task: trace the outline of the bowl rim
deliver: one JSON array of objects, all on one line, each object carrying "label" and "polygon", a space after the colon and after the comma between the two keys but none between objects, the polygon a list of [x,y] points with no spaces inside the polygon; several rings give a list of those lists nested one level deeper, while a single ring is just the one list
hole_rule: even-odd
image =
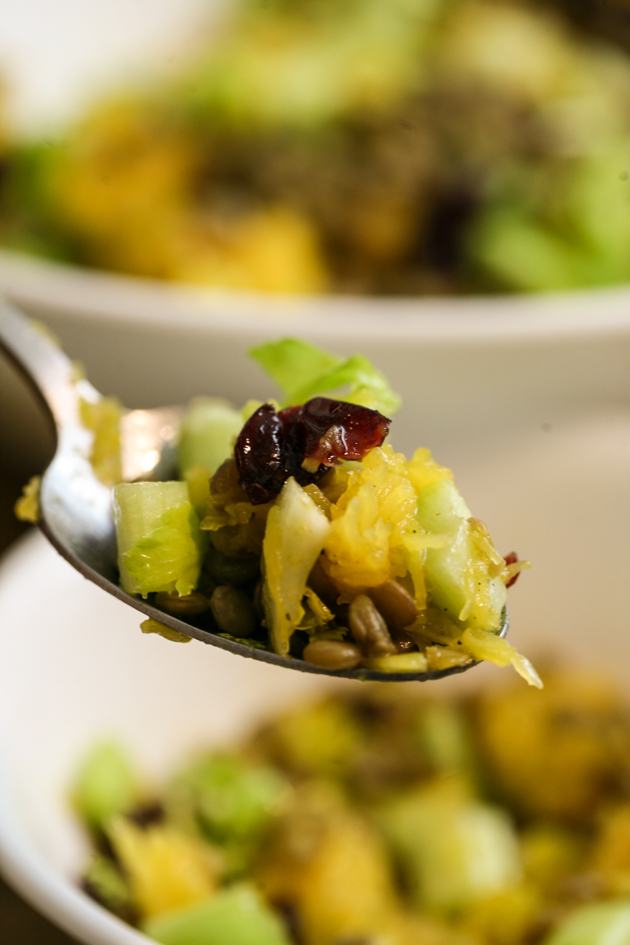
[{"label": "bowl rim", "polygon": [[130,324],[155,330],[244,336],[253,331],[274,337],[293,330],[299,320],[299,331],[314,338],[329,338],[333,318],[335,338],[356,343],[357,335],[375,341],[419,342],[438,345],[510,344],[522,341],[549,343],[565,341],[570,337],[585,339],[630,335],[630,285],[543,294],[452,297],[312,296],[267,295],[216,290],[91,269],[31,256],[11,250],[0,249],[0,291],[15,303],[66,320],[79,318],[93,321]]},{"label": "bowl rim", "polygon": [[[94,901],[67,877],[50,866],[45,857],[29,839],[28,831],[20,829],[21,818],[14,816],[19,809],[19,797],[12,779],[10,765],[0,757],[0,874],[15,891],[39,913],[43,915],[59,928],[89,945],[150,945],[151,940],[139,931],[128,925]],[[34,559],[47,548],[38,530],[32,529],[15,541],[0,558],[0,584],[12,584],[14,574],[23,573],[32,567]]]},{"label": "bowl rim", "polygon": [[0,765],[0,875],[34,910],[48,919],[57,927],[90,945],[149,945],[150,939],[106,910],[60,874],[49,867],[44,859],[22,838],[19,830],[11,819],[10,812],[14,807],[11,802],[8,773]]}]

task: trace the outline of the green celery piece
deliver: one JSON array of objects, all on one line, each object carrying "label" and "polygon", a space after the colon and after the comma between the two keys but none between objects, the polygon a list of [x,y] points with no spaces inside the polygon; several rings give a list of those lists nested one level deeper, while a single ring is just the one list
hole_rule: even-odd
[{"label": "green celery piece", "polygon": [[626,281],[630,276],[630,262],[628,258],[627,248],[630,237],[630,216],[628,212],[627,183],[620,172],[627,165],[628,140],[611,144],[601,152],[591,155],[579,163],[568,181],[566,199],[571,228],[581,240],[601,270],[601,282],[608,283]]},{"label": "green celery piece", "polygon": [[121,871],[111,859],[100,854],[95,854],[90,863],[84,877],[84,882],[94,896],[113,913],[122,917],[128,916],[133,906],[131,891],[129,886]]},{"label": "green celery piece", "polygon": [[104,741],[93,746],[83,760],[75,776],[71,792],[72,803],[81,818],[92,829],[102,829],[112,817],[129,809],[138,798],[138,777],[126,753],[118,743],[111,741]]},{"label": "green celery piece", "polygon": [[263,901],[255,889],[251,885],[243,884],[225,889],[206,901],[194,906],[148,921],[144,930],[150,937],[163,945],[290,945],[289,937],[280,920]]},{"label": "green celery piece", "polygon": [[419,516],[423,527],[433,534],[444,534],[452,536],[457,532],[462,522],[467,520],[472,514],[452,478],[442,478],[427,486],[422,491],[419,503]]},{"label": "green celery piece", "polygon": [[287,791],[287,785],[281,775],[269,767],[253,763],[234,756],[211,754],[202,758],[175,778],[168,790],[167,807],[178,822],[200,822],[208,836],[220,843],[257,838],[280,808]]},{"label": "green celery piece", "polygon": [[[471,512],[452,479],[446,477],[425,488],[422,493],[418,505],[418,518],[421,525],[431,534],[447,536],[448,540],[446,547],[427,549],[425,569],[428,591],[432,602],[457,622],[468,598],[467,582],[471,561],[476,555],[469,522]],[[498,629],[506,599],[505,587],[500,578],[488,577],[492,604],[493,626],[484,626],[483,629],[494,630]]]},{"label": "green celery piece", "polygon": [[204,467],[210,476],[232,452],[234,441],[243,424],[241,413],[224,400],[199,397],[192,401],[185,414],[180,427],[178,450],[178,462],[181,475],[185,478],[188,472],[195,467]]},{"label": "green celery piece", "polygon": [[416,732],[420,748],[434,771],[446,774],[459,772],[464,775],[476,776],[477,761],[475,754],[472,734],[463,711],[455,704],[442,700],[436,700],[425,705],[418,716]]},{"label": "green celery piece", "polygon": [[468,796],[462,786],[450,779],[422,787],[395,799],[385,806],[378,815],[379,822],[400,863],[413,898],[418,907],[446,914],[461,909],[487,896],[515,885],[521,878],[522,871],[518,842],[514,828],[505,812]]},{"label": "green celery piece", "polygon": [[261,345],[250,350],[250,354],[272,378],[282,390],[285,405],[300,404],[315,396],[337,392],[347,388],[343,399],[369,407],[390,416],[400,407],[400,398],[392,390],[383,374],[366,358],[360,355],[354,355],[344,359],[332,355],[307,342],[296,339],[288,338]]},{"label": "green celery piece", "polygon": [[186,482],[151,482],[123,483],[114,488],[114,510],[118,547],[118,559],[121,585],[125,591],[145,597],[151,592],[165,592],[186,595],[196,587],[201,567],[202,541],[198,518],[191,504]]},{"label": "green celery piece", "polygon": [[602,903],[590,904],[579,908],[568,916],[557,930],[545,939],[544,945],[630,945],[630,900],[621,900]]},{"label": "green celery piece", "polygon": [[491,276],[506,288],[524,292],[568,289],[590,284],[597,281],[592,269],[592,256],[580,247],[548,229],[535,217],[517,207],[490,210],[475,228],[470,244],[473,259]]}]

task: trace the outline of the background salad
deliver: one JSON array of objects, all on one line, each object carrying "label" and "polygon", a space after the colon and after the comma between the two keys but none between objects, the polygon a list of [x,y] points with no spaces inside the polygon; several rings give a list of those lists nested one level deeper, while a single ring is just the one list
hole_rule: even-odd
[{"label": "background salad", "polygon": [[9,128],[0,131],[0,238],[7,245],[99,268],[206,285],[274,292],[419,294],[546,290],[621,283],[629,279],[630,45],[627,9],[617,0],[572,3],[559,0],[354,0],[341,4],[325,0],[239,0],[230,6],[217,35],[192,45],[179,76],[119,90],[93,106],[77,124],[39,142],[15,141]]},{"label": "background salad", "polygon": [[119,744],[96,743],[83,762],[73,785],[74,804],[94,844],[83,880],[84,888],[100,902],[165,945],[378,945],[625,945],[630,934],[630,813],[628,789],[630,730],[629,709],[608,681],[582,673],[554,670],[542,694],[521,686],[450,700],[407,698],[387,687],[295,706],[277,719],[266,721],[241,745],[216,749],[189,760],[159,787],[147,784]]}]

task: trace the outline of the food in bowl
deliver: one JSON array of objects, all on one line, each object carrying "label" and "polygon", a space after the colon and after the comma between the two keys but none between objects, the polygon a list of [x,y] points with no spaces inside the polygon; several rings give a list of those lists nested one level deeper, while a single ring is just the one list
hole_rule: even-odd
[{"label": "food in bowl", "polygon": [[[256,347],[252,353],[282,390],[283,402],[247,403],[242,412],[214,399],[195,401],[182,422],[179,440],[179,481],[118,483],[113,493],[121,587],[129,593],[151,599],[159,609],[244,643],[296,657],[330,672],[365,667],[383,672],[414,674],[468,666],[473,659],[511,665],[532,685],[541,685],[533,666],[502,637],[507,593],[523,566],[516,555],[500,556],[482,522],[472,516],[448,469],[438,464],[427,449],[418,449],[410,459],[384,443],[398,399],[382,375],[362,356],[341,359],[300,340],[288,339]],[[143,628],[162,632],[153,619]],[[343,401],[326,396],[343,391]]]},{"label": "food in bowl", "polygon": [[472,945],[625,945],[630,935],[630,711],[610,680],[550,667],[542,693],[518,685],[445,699],[419,697],[416,690],[371,686],[297,705],[259,727],[237,747],[216,748],[189,760],[160,786],[148,787],[119,744],[97,743],[83,761],[73,785],[74,804],[93,841],[93,853],[83,876],[83,887],[100,903],[167,945]]},{"label": "food in bowl", "polygon": [[562,0],[388,0],[266,2],[243,0],[233,5],[212,43],[189,53],[178,77],[123,91],[95,104],[75,126],[37,143],[0,138],[0,237],[5,245],[92,267],[230,289],[269,292],[411,295],[564,289],[627,282],[630,277],[629,238],[630,65],[627,14],[619,0],[573,3]]}]

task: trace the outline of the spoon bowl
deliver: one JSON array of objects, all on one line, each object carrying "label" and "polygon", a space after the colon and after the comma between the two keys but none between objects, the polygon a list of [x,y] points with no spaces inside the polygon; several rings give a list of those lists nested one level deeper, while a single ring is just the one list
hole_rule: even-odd
[{"label": "spoon bowl", "polygon": [[[56,452],[41,479],[39,495],[39,527],[61,556],[83,576],[142,614],[179,633],[238,655],[305,672],[332,676],[389,682],[437,679],[465,671],[478,664],[475,660],[451,668],[412,673],[387,673],[362,667],[348,670],[328,670],[305,661],[231,639],[162,611],[145,600],[126,593],[118,583],[116,543],[112,506],[112,490],[97,478],[90,462],[91,433],[80,424],[80,401],[95,403],[102,399],[100,393],[78,373],[77,366],[62,351],[44,326],[29,320],[4,303],[0,307],[0,346],[34,388],[50,420],[56,439]],[[182,407],[127,410],[122,419],[121,432],[123,480],[167,479],[174,466],[174,450]],[[508,616],[504,609],[499,636],[506,636],[508,628]]]}]

